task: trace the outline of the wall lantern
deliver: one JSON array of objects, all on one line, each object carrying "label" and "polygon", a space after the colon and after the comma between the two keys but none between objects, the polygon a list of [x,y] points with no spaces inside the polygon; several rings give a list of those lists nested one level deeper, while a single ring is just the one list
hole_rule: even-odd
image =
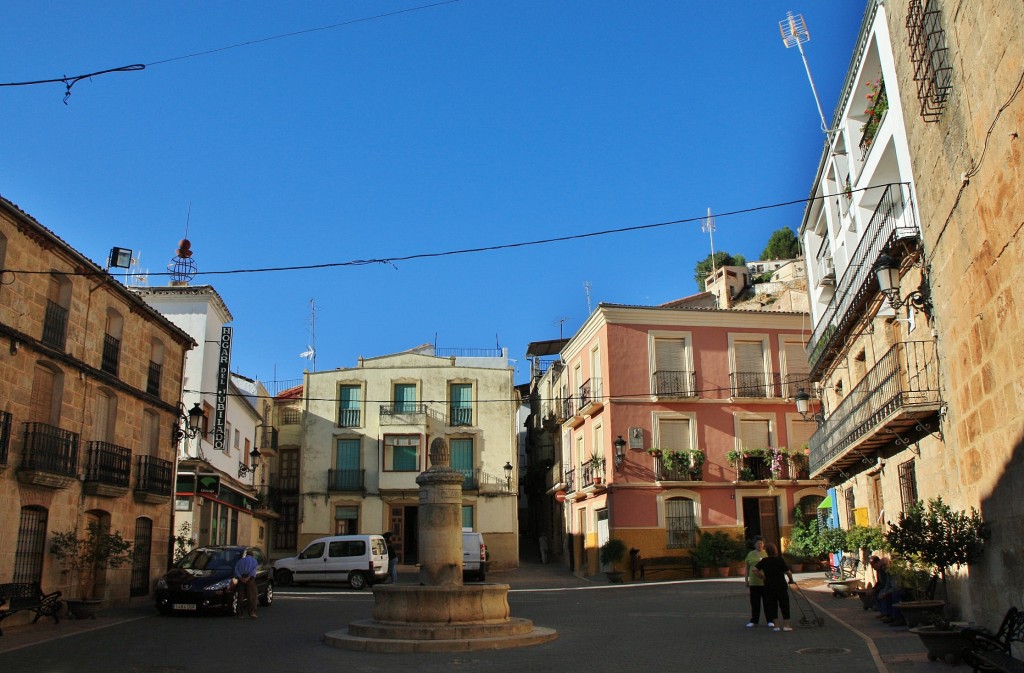
[{"label": "wall lantern", "polygon": [[511,490],[511,481],[512,473],[514,468],[510,462],[506,462],[503,468],[505,475],[507,487]]},{"label": "wall lantern", "polygon": [[795,395],[795,400],[797,411],[805,421],[813,421],[821,426],[825,421],[824,414],[820,411],[813,413],[809,413],[809,402],[811,397],[804,388],[800,388]]},{"label": "wall lantern", "polygon": [[620,434],[613,443],[614,451],[614,465],[616,470],[619,470],[625,458],[627,443]]},{"label": "wall lantern", "polygon": [[172,443],[176,444],[186,437],[193,439],[199,435],[205,425],[206,415],[198,402],[186,414],[184,406],[179,403],[179,422],[172,427],[171,433]]},{"label": "wall lantern", "polygon": [[896,310],[909,303],[916,309],[921,311],[930,317],[932,306],[931,300],[927,294],[927,283],[922,283],[923,290],[915,290],[904,298],[900,298],[900,264],[895,258],[883,253],[877,259],[873,267],[873,271],[878,281],[880,291],[886,298],[891,307]]},{"label": "wall lantern", "polygon": [[258,448],[253,448],[249,455],[251,459],[251,465],[246,465],[240,462],[238,468],[238,477],[242,478],[249,474],[254,474],[260,463],[261,454]]}]

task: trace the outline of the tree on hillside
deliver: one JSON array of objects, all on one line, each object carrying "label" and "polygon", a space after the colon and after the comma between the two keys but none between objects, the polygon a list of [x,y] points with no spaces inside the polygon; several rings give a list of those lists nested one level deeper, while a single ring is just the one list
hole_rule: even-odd
[{"label": "tree on hillside", "polygon": [[794,232],[788,226],[777,230],[772,233],[766,247],[762,253],[760,259],[767,260],[794,259],[800,257],[800,243]]},{"label": "tree on hillside", "polygon": [[695,267],[695,274],[694,278],[700,292],[705,291],[705,280],[707,276],[711,274],[714,268],[720,268],[723,266],[743,266],[747,263],[742,255],[732,255],[723,251],[714,253],[714,266],[712,263],[712,257],[710,254],[704,259],[698,262]]}]

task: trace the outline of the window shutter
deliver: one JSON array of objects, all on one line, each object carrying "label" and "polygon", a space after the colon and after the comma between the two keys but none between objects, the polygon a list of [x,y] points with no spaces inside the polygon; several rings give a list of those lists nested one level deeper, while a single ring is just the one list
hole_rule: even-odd
[{"label": "window shutter", "polygon": [[688,419],[673,419],[659,421],[659,448],[668,451],[684,451],[690,449],[690,428]]},{"label": "window shutter", "polygon": [[656,371],[673,371],[680,372],[684,371],[684,363],[685,339],[656,339],[655,344],[655,365]]},{"label": "window shutter", "polygon": [[336,468],[343,470],[358,470],[360,466],[360,439],[339,439],[337,445]]},{"label": "window shutter", "polygon": [[734,345],[735,357],[737,372],[748,372],[753,373],[765,371],[764,361],[763,344],[759,341],[736,341]]},{"label": "window shutter", "polygon": [[473,470],[474,466],[473,443],[473,439],[450,439],[450,450],[451,452],[450,465],[452,469],[464,472]]},{"label": "window shutter", "polygon": [[741,448],[765,448],[770,446],[770,439],[769,424],[768,420],[757,419],[753,420],[740,420],[740,436]]}]

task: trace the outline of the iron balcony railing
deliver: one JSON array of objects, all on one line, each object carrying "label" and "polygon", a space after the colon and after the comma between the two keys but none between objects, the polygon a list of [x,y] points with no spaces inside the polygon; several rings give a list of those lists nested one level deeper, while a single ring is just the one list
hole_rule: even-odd
[{"label": "iron balcony railing", "polygon": [[472,407],[466,407],[452,406],[450,409],[450,426],[471,426],[473,419],[473,412]]},{"label": "iron balcony railing", "polygon": [[297,494],[299,489],[299,476],[295,474],[282,475],[278,474],[271,474],[269,481],[270,488],[279,491],[283,494]]},{"label": "iron balcony railing", "polygon": [[149,394],[159,397],[160,393],[161,380],[162,376],[162,365],[158,363],[150,361],[148,367],[148,371],[146,391]]},{"label": "iron balcony railing", "polygon": [[10,442],[10,433],[12,421],[12,414],[5,411],[0,411],[0,465],[6,465],[8,461]]},{"label": "iron balcony railing", "polygon": [[417,425],[425,423],[427,411],[427,405],[422,403],[406,402],[399,402],[392,405],[380,405],[380,422],[383,424],[410,424]]},{"label": "iron balcony railing", "polygon": [[819,397],[818,392],[811,384],[808,372],[788,372],[782,375],[781,380],[782,389],[781,392],[781,397],[788,399],[793,399],[802,388],[813,400]]},{"label": "iron balcony railing", "polygon": [[564,478],[565,488],[566,492],[571,492],[575,491],[576,487],[575,480],[575,469],[569,469],[564,472]]},{"label": "iron balcony railing", "polygon": [[341,409],[339,412],[339,427],[359,427],[361,424],[361,409],[355,408],[357,409]]},{"label": "iron balcony railing", "polygon": [[328,491],[349,491],[351,492],[363,490],[365,469],[328,469]]},{"label": "iron balcony railing", "polygon": [[[864,233],[852,255],[850,262],[837,282],[835,293],[817,320],[807,346],[809,363],[812,376],[820,371],[826,353],[832,350],[843,338],[853,323],[862,316],[862,308],[877,286],[877,281],[872,271],[873,266],[879,255],[890,247],[895,240],[917,237],[919,233],[913,201],[906,191],[908,187],[902,184],[889,184],[884,190]],[[876,190],[869,190],[865,195],[871,194]]]},{"label": "iron balcony railing", "polygon": [[503,350],[499,348],[492,349],[488,348],[467,348],[452,347],[448,348],[435,348],[434,353],[436,357],[451,357],[498,358],[503,356]]},{"label": "iron balcony railing", "polygon": [[730,374],[731,397],[740,398],[776,398],[781,397],[780,390],[780,375],[763,371],[754,372],[734,372]]},{"label": "iron balcony railing", "polygon": [[131,467],[131,449],[100,441],[89,441],[86,446],[85,482],[94,482],[106,485],[125,488],[129,487]]},{"label": "iron balcony railing", "polygon": [[[872,436],[889,420],[898,415],[935,407],[941,403],[936,345],[933,341],[915,341],[895,344],[848,394],[810,439],[810,471],[813,475],[866,437]],[[886,444],[893,440],[886,436]]]},{"label": "iron balcony railing", "polygon": [[79,435],[48,424],[37,422],[25,422],[24,427],[24,442],[21,465],[21,470],[37,470],[72,477],[77,476],[79,444]]},{"label": "iron balcony railing", "polygon": [[576,412],[576,400],[573,398],[567,398],[562,400],[561,405],[562,414],[561,417],[564,420],[572,419]]},{"label": "iron balcony railing", "polygon": [[602,384],[602,379],[598,377],[592,377],[586,381],[580,386],[578,394],[578,409],[582,410],[591,404],[600,401],[603,395]]},{"label": "iron balcony railing", "polygon": [[279,432],[276,427],[266,425],[262,427],[261,432],[260,448],[264,449],[268,448],[274,450],[278,449],[278,440]]},{"label": "iron balcony railing", "polygon": [[463,490],[477,490],[479,487],[481,471],[475,468],[452,468],[462,473],[464,477],[463,485],[462,486]]},{"label": "iron balcony railing", "polygon": [[42,341],[48,345],[62,350],[65,348],[67,331],[68,313],[68,309],[59,305],[51,300],[48,300],[44,318]]},{"label": "iron balcony railing", "polygon": [[101,365],[101,370],[117,377],[118,372],[121,344],[121,340],[105,333],[104,338]]},{"label": "iron balcony railing", "polygon": [[160,496],[170,496],[173,488],[173,465],[171,461],[148,455],[141,455],[137,457],[136,470],[136,480],[135,491]]},{"label": "iron balcony railing", "polygon": [[659,481],[702,481],[703,471],[702,469],[695,470],[688,466],[677,466],[673,463],[671,466],[666,463],[663,457],[655,461],[655,478]]},{"label": "iron balcony railing", "polygon": [[657,396],[674,397],[696,397],[696,379],[695,372],[681,371],[660,370],[655,372],[652,378],[653,393]]}]

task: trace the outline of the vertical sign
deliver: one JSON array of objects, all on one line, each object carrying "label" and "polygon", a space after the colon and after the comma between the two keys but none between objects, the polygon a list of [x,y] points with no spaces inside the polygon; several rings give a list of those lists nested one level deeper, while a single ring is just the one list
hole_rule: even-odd
[{"label": "vertical sign", "polygon": [[221,331],[218,366],[214,431],[214,449],[220,451],[225,450],[225,438],[224,433],[228,384],[230,373],[230,356],[232,328],[224,326]]}]

